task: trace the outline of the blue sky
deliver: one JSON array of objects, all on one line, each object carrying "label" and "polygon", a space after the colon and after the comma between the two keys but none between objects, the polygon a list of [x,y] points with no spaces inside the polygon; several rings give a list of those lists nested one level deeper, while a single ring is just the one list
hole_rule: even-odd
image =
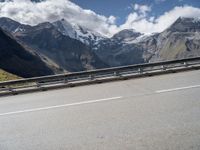
[{"label": "blue sky", "polygon": [[83,8],[92,10],[99,14],[101,14],[107,16],[113,15],[117,17],[117,24],[119,25],[125,22],[127,15],[133,11],[133,9],[131,9],[132,5],[136,4],[145,5],[151,6],[152,10],[152,12],[149,12],[149,16],[156,16],[156,17],[161,15],[177,6],[190,5],[188,6],[200,7],[200,0],[71,0],[75,3]]},{"label": "blue sky", "polygon": [[127,29],[134,29],[139,32],[146,34],[149,34],[157,32],[162,32],[178,19],[180,17],[191,17],[195,18],[200,19],[200,0],[42,0],[36,3],[35,0],[0,0],[0,17],[8,17],[21,23],[26,24],[32,25],[36,25],[43,22],[52,22],[60,20],[64,18],[68,22],[74,25],[78,25],[82,26],[99,33],[105,36],[111,37],[116,33],[122,30]]}]

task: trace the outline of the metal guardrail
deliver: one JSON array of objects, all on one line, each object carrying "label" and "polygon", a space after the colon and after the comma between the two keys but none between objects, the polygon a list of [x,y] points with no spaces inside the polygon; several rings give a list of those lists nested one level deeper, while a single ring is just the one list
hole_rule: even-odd
[{"label": "metal guardrail", "polygon": [[1,92],[12,93],[17,93],[18,90],[30,89],[30,90],[34,89],[41,90],[47,89],[50,87],[55,86],[72,85],[72,83],[86,83],[98,80],[99,82],[104,80],[108,81],[114,78],[121,78],[131,76],[144,76],[145,74],[152,75],[155,73],[160,72],[166,72],[173,71],[177,69],[183,69],[191,67],[200,67],[200,57],[194,57],[196,58],[192,58],[176,60],[161,62],[143,64],[133,65],[103,69],[89,71],[64,74],[49,76],[38,77],[9,81],[4,82],[0,82],[0,94],[1,96]]}]

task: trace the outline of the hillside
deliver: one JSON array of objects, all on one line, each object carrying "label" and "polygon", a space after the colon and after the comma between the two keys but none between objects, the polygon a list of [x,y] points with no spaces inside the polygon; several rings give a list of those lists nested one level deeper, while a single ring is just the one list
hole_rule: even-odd
[{"label": "hillside", "polygon": [[9,73],[1,69],[0,70],[0,82],[5,81],[12,80],[19,79],[21,78],[17,76]]}]

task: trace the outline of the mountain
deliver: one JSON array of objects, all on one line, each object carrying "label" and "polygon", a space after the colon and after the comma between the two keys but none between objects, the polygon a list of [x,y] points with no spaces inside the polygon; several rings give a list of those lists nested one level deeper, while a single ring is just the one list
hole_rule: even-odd
[{"label": "mountain", "polygon": [[142,34],[138,32],[133,29],[127,29],[123,30],[115,34],[112,38],[113,39],[114,39],[121,42],[128,42],[134,40],[140,36],[142,35]]},{"label": "mountain", "polygon": [[63,19],[52,23],[47,22],[34,26],[24,25],[7,18],[0,18],[0,27],[11,32],[20,43],[25,47],[29,47],[32,53],[37,54],[40,58],[48,67],[53,68],[54,72],[59,70],[62,72],[70,72],[93,69],[129,65],[136,64],[177,59],[200,56],[200,20],[193,18],[179,18],[168,28],[162,32],[149,35],[145,35],[131,29],[126,29],[117,33],[110,38],[104,37],[95,32],[71,23]]},{"label": "mountain", "polygon": [[6,32],[4,32],[1,28],[0,30],[0,68],[10,73],[23,77],[28,77],[41,76],[54,74],[53,70],[46,65],[38,56],[33,53],[32,53],[26,49],[16,41],[16,39]]},{"label": "mountain", "polygon": [[76,39],[87,45],[93,45],[97,43],[99,41],[105,38],[104,36],[99,33],[96,32],[86,28],[79,25],[70,23],[64,19],[57,21],[52,24],[59,30],[57,31],[59,31],[64,35],[68,36],[74,39]]},{"label": "mountain", "polygon": [[191,18],[178,18],[171,26],[161,33],[151,36],[145,39],[141,42],[139,43],[145,50],[146,48],[145,52],[144,57],[148,60],[152,62],[169,60],[185,58],[191,57],[200,56],[200,21],[199,19]]},{"label": "mountain", "polygon": [[1,18],[0,19],[0,27],[5,30],[6,30],[12,33],[21,32],[25,31],[31,28],[31,26],[27,25],[20,24],[20,23],[9,18],[3,17]]},{"label": "mountain", "polygon": [[34,52],[41,56],[42,56],[43,61],[47,61],[53,63],[51,64],[55,64],[61,68],[59,69],[65,72],[73,72],[86,70],[93,69],[108,67],[108,65],[107,65],[101,61],[91,49],[85,44],[80,41],[70,37],[71,36],[65,35],[59,31],[56,26],[48,22],[42,23],[38,25],[34,26],[30,26],[26,27],[26,25],[20,24],[20,27],[24,27],[26,29],[22,30],[18,30],[16,31],[19,27],[19,25],[15,25],[15,30],[12,28],[14,30],[10,30],[12,25],[16,22],[7,18],[8,21],[6,23],[5,18],[0,18],[0,26],[12,33],[16,38],[19,41],[24,45],[26,45],[31,48]]},{"label": "mountain", "polygon": [[181,17],[177,19],[167,30],[167,31],[176,32],[200,32],[200,19],[196,18],[187,18]]},{"label": "mountain", "polygon": [[[81,26],[78,26],[80,25],[70,23],[64,19],[57,21],[52,23],[57,30],[63,34],[63,35],[68,36],[73,39],[76,39],[89,46],[94,45],[99,41],[104,39],[105,37],[99,33],[96,32]],[[22,24],[9,18],[3,17],[1,18],[0,19],[0,27],[4,28],[3,29],[13,33],[20,33],[25,32],[32,29],[32,26],[28,25]]]},{"label": "mountain", "polygon": [[96,53],[101,59],[103,61],[113,67],[117,66],[121,66],[134,64],[143,63],[144,61],[142,55],[143,57],[143,48],[139,45],[127,43],[130,41],[134,40],[142,35],[142,34],[137,32],[134,30],[123,30],[116,34],[111,38],[109,38],[99,41],[99,42],[94,48],[94,49]]},{"label": "mountain", "polygon": [[102,63],[89,47],[81,42],[75,39],[70,38],[69,36],[65,36],[55,28],[55,26],[50,23],[46,22],[48,23],[43,23],[33,27],[31,29],[21,33],[17,33],[15,34],[16,38],[26,44],[33,49],[38,53],[43,55],[47,57],[54,62],[59,66],[67,71],[73,72],[87,70],[99,68],[108,67],[103,63]]},{"label": "mountain", "polygon": [[133,64],[147,62],[145,63],[152,62],[171,60],[186,58],[191,57],[200,56],[200,19],[192,18],[178,18],[171,26],[161,33],[157,33],[149,35],[143,35],[133,30],[123,30],[116,34],[110,39],[105,39],[99,42],[97,48],[93,48],[97,51],[95,51],[102,60],[111,66],[117,66]]}]

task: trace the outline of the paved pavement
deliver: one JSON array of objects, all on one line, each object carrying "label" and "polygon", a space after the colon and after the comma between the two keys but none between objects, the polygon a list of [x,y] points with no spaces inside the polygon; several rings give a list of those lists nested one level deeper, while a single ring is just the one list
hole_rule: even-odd
[{"label": "paved pavement", "polygon": [[0,150],[191,150],[200,150],[200,71],[187,72],[130,80],[86,86],[50,91],[0,98]]}]

